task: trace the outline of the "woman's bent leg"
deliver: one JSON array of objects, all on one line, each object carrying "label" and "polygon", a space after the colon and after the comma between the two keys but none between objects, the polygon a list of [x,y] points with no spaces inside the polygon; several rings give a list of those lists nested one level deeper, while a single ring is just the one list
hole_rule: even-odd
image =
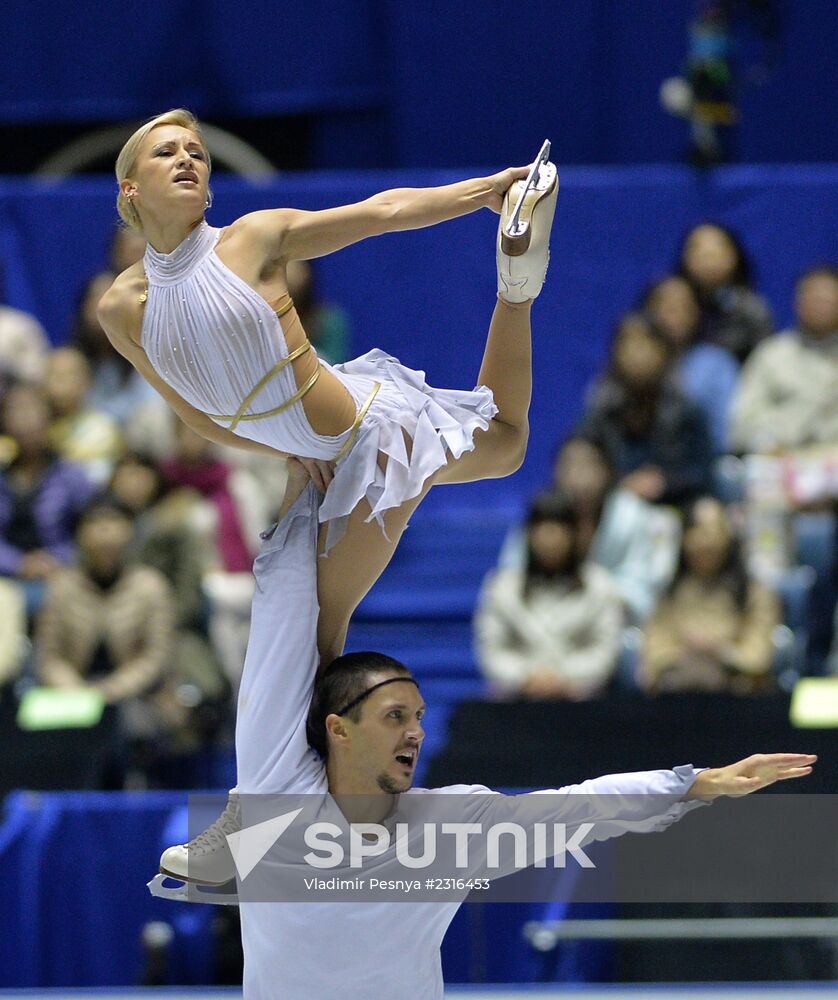
[{"label": "woman's bent leg", "polygon": [[[363,499],[350,514],[344,536],[330,550],[327,556],[318,559],[318,596],[320,607],[318,627],[318,646],[323,670],[333,659],[342,654],[351,615],[389,563],[409,519],[436,479],[432,476],[427,480],[418,496],[385,513],[386,537],[379,524],[374,520],[367,522],[371,506]],[[328,524],[320,528],[320,550],[324,548]]]}]

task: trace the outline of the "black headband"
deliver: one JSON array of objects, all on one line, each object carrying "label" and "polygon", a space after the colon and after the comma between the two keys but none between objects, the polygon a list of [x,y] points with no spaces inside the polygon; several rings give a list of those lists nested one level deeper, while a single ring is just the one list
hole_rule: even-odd
[{"label": "black headband", "polygon": [[367,689],[349,703],[341,710],[335,713],[339,716],[342,716],[355,707],[374,691],[388,684],[399,682],[406,682],[413,683],[418,688],[418,682],[412,677],[406,675],[404,676],[394,677],[380,682]]}]

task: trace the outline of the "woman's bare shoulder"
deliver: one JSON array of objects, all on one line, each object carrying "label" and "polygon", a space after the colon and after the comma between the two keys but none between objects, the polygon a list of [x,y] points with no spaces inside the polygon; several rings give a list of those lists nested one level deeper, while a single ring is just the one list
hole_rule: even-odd
[{"label": "woman's bare shoulder", "polygon": [[134,264],[117,276],[101,298],[97,310],[98,317],[108,335],[125,336],[136,342],[142,313],[143,299],[147,284],[143,266],[141,261]]}]

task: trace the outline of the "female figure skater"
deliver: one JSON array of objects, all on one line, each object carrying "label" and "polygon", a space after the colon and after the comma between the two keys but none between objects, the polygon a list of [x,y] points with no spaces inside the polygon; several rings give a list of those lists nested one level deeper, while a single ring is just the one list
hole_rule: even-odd
[{"label": "female figure skater", "polygon": [[[322,559],[317,578],[321,610],[317,641],[324,667],[341,653],[351,613],[387,565],[408,519],[431,485],[505,476],[519,468],[526,448],[531,387],[530,307],[544,281],[558,181],[547,142],[533,165],[441,187],[385,191],[359,203],[316,212],[279,209],[250,213],[222,230],[207,226],[211,161],[196,118],[182,108],[151,119],[132,135],[117,158],[118,210],[126,224],[141,231],[149,243],[143,259],[119,275],[100,301],[99,318],[111,341],[192,428],[207,439],[277,456],[298,456],[325,495],[320,510]],[[378,349],[338,367],[317,360],[287,292],[286,262],[322,256],[373,235],[432,225],[485,207],[502,213],[498,242],[499,292],[476,389],[470,392],[431,389],[421,376]],[[294,477],[280,516],[301,490]]]}]

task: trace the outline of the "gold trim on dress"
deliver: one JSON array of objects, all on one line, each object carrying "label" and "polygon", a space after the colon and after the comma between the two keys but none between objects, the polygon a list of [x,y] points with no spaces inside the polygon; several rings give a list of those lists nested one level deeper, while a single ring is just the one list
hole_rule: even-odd
[{"label": "gold trim on dress", "polygon": [[381,383],[376,382],[371,392],[359,410],[355,420],[350,430],[349,435],[334,459],[336,463],[346,455],[358,434],[361,424],[378,392],[381,387]]},{"label": "gold trim on dress", "polygon": [[[309,350],[311,346],[310,342],[306,341],[286,357],[282,359],[266,373],[244,398],[235,414],[229,415],[208,414],[212,420],[231,421],[229,429],[233,430],[241,420],[254,419],[262,415],[245,415],[245,411],[256,396],[268,383],[273,378],[283,370],[291,363]],[[316,372],[319,372],[319,364]],[[311,385],[315,384],[311,380]]]},{"label": "gold trim on dress", "polygon": [[307,342],[279,363],[264,376],[253,390],[245,397],[236,414],[232,415],[207,414],[212,419],[218,421],[230,421],[228,429],[232,431],[240,422],[264,419],[279,414],[304,397],[309,390],[313,387],[320,375],[322,369],[319,364],[313,373],[303,386],[294,394],[277,407],[270,410],[252,414],[243,414],[245,410],[254,397],[267,382],[290,363],[311,347]]}]

